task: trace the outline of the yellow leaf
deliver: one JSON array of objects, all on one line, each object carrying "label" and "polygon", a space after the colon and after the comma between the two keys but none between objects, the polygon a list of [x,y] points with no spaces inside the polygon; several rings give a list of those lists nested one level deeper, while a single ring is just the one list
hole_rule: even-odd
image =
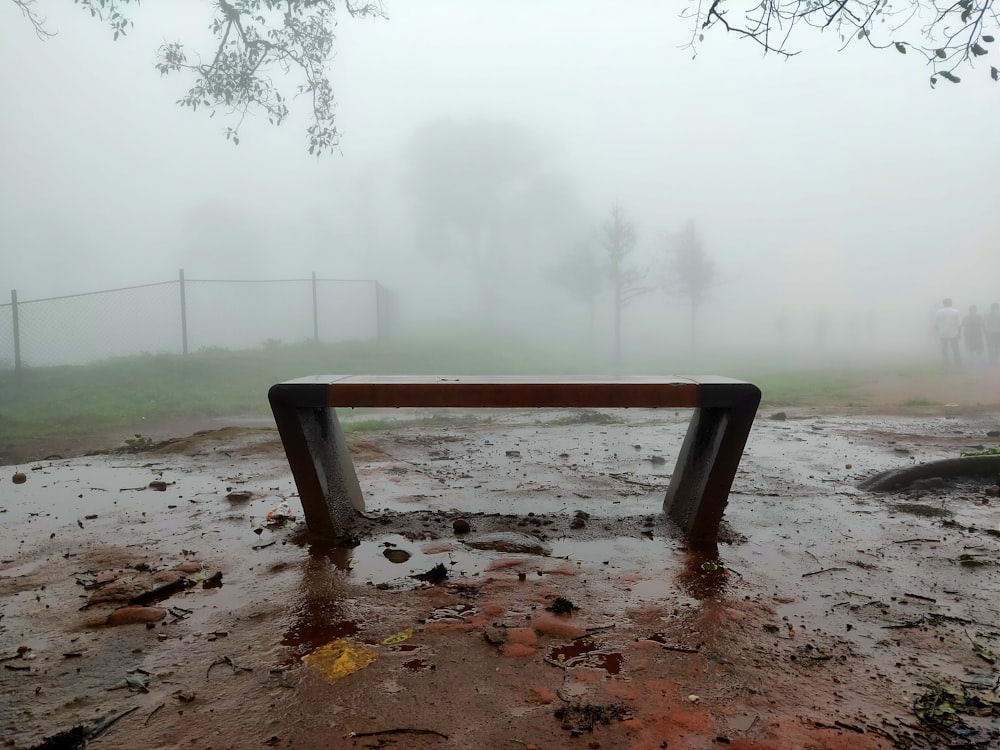
[{"label": "yellow leaf", "polygon": [[377,656],[375,651],[362,647],[354,647],[347,641],[343,639],[336,639],[329,643],[319,647],[303,657],[303,661],[310,667],[317,671],[326,681],[333,682],[347,676],[368,666],[376,660]]},{"label": "yellow leaf", "polygon": [[413,628],[407,628],[407,629],[388,637],[382,641],[382,645],[392,645],[400,643],[409,639],[413,634]]}]

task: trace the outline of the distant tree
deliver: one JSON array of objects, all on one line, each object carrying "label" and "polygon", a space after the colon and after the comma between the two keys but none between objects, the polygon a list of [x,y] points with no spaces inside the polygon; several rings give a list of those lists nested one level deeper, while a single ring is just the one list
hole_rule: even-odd
[{"label": "distant tree", "polygon": [[477,280],[480,306],[484,322],[492,324],[496,311],[497,290],[505,271],[509,271],[531,246],[559,241],[561,230],[575,220],[577,209],[575,193],[537,138],[512,122],[473,118],[460,120],[437,119],[417,130],[404,151],[403,188],[410,202],[418,246],[429,255],[444,259],[455,259],[470,266]]},{"label": "distant tree", "polygon": [[608,218],[598,231],[596,240],[607,257],[606,278],[610,284],[613,298],[615,362],[616,372],[620,371],[621,357],[621,324],[623,312],[634,299],[651,291],[652,287],[644,282],[646,276],[631,259],[637,243],[637,231],[633,220],[629,218],[616,202],[610,210]]},{"label": "distant tree", "polygon": [[[800,51],[791,44],[806,27],[836,34],[845,47],[853,41],[859,41],[877,49],[893,49],[902,54],[914,51],[931,65],[930,83],[933,87],[940,77],[955,84],[961,80],[955,72],[963,66],[973,67],[975,61],[988,55],[987,45],[993,44],[1000,29],[1000,15],[993,0],[754,0],[748,3],[729,0],[690,0],[684,15],[693,20],[693,33],[688,46],[694,51],[710,29],[719,28],[755,43],[766,51],[790,58]],[[992,64],[988,69],[994,81],[1000,80],[1000,70]]]},{"label": "distant tree", "polygon": [[690,313],[690,332],[692,349],[697,347],[697,326],[699,313],[711,290],[719,281],[719,274],[714,262],[705,250],[693,221],[689,221],[681,232],[667,240],[663,248],[658,277],[659,285],[668,295],[681,297],[687,302]]},{"label": "distant tree", "polygon": [[592,242],[581,242],[574,245],[548,269],[547,277],[552,283],[566,291],[575,302],[586,307],[589,314],[589,336],[593,338],[595,323],[597,302],[606,281],[595,256]]},{"label": "distant tree", "polygon": [[[193,80],[190,90],[176,102],[193,110],[208,109],[213,115],[220,109],[235,122],[224,130],[227,139],[239,145],[241,126],[247,114],[263,114],[272,125],[279,125],[289,116],[289,102],[301,95],[310,107],[310,123],[306,129],[309,153],[318,155],[335,150],[341,137],[335,123],[335,100],[327,71],[334,52],[337,2],[328,0],[201,0],[184,4],[203,8],[215,44],[205,54],[189,50],[180,42],[164,42],[157,51],[154,65],[161,75],[183,72]],[[108,25],[116,41],[134,26],[127,13],[142,0],[74,0],[75,4]],[[12,0],[42,40],[55,36],[45,17],[38,12],[36,0]],[[385,17],[380,2],[345,2],[341,5],[350,17]],[[282,89],[272,75],[275,69],[284,74],[294,73],[299,82]]]}]

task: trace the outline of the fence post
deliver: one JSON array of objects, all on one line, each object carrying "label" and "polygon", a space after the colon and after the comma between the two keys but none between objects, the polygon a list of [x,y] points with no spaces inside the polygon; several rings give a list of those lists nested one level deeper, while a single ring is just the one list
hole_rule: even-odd
[{"label": "fence post", "polygon": [[318,326],[318,309],[317,286],[317,278],[316,273],[314,270],[311,275],[312,291],[313,332],[314,343],[319,343]]},{"label": "fence post", "polygon": [[22,370],[20,351],[19,324],[17,294],[16,290],[11,289],[12,318],[13,340],[14,354],[15,384],[21,386]]},{"label": "fence post", "polygon": [[188,355],[188,339],[187,330],[186,307],[186,295],[184,270],[180,268],[179,273],[180,307],[181,317],[182,347],[182,354]]}]

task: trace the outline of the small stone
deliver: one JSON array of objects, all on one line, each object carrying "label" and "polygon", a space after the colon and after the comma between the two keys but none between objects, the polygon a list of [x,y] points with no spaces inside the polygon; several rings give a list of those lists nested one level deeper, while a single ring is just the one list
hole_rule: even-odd
[{"label": "small stone", "polygon": [[13,475],[12,480],[13,484],[22,484],[26,482],[27,478],[26,474],[22,472],[18,472]]},{"label": "small stone", "polygon": [[495,646],[500,646],[505,642],[506,638],[505,633],[498,628],[490,626],[483,631],[483,638],[488,643]]},{"label": "small stone", "polygon": [[784,421],[787,419],[787,415],[785,411],[782,411],[771,414],[769,418],[772,420],[780,421]]},{"label": "small stone", "polygon": [[986,435],[990,437],[1000,437],[1000,430],[992,430],[986,432]]},{"label": "small stone", "polygon": [[471,526],[467,520],[463,518],[453,520],[453,529],[456,534],[468,534],[471,530]]},{"label": "small stone", "polygon": [[165,491],[167,487],[167,482],[160,480],[154,480],[149,483],[149,488],[155,491]]}]

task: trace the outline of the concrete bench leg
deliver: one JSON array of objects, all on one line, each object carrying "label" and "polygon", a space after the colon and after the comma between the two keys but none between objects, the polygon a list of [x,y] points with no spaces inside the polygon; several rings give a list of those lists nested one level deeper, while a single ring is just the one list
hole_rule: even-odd
[{"label": "concrete bench leg", "polygon": [[751,428],[759,399],[759,391],[757,397],[731,405],[697,408],[688,428],[664,501],[664,512],[681,529],[688,541],[697,546],[713,546],[717,543],[718,529],[726,507],[730,490]]},{"label": "concrete bench leg", "polygon": [[365,509],[364,499],[344,435],[334,409],[329,407],[297,407],[271,400],[272,409],[300,497],[307,527],[311,536],[324,539],[334,539],[346,534],[357,514]]}]

